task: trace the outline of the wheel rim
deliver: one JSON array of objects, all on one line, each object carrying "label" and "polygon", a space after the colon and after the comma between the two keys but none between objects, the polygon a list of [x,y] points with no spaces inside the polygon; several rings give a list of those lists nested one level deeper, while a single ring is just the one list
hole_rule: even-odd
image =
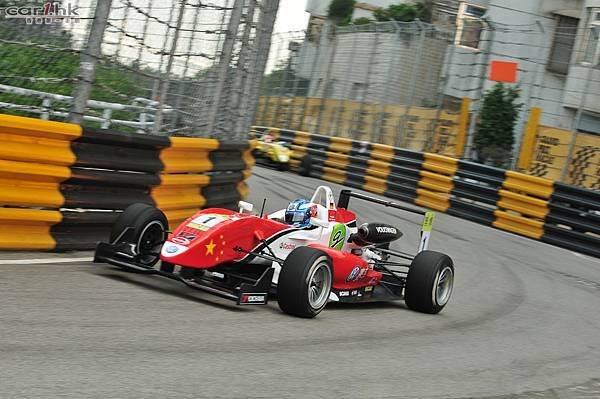
[{"label": "wheel rim", "polygon": [[331,286],[331,270],[329,266],[325,261],[321,261],[313,268],[309,276],[308,283],[309,281],[308,292],[308,298],[310,306],[314,309],[318,309],[325,305],[328,299]]},{"label": "wheel rim", "polygon": [[444,306],[448,301],[451,295],[453,287],[453,283],[454,275],[453,270],[450,266],[446,266],[439,272],[434,288],[434,295],[436,303],[440,306]]},{"label": "wheel rim", "polygon": [[153,264],[159,259],[160,251],[165,239],[165,231],[164,227],[160,221],[153,221],[145,226],[141,233],[137,244],[138,260],[144,264]]}]

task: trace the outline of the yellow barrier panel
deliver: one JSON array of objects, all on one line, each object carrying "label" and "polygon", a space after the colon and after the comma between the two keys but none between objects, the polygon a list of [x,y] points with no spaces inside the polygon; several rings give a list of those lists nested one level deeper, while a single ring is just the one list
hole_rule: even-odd
[{"label": "yellow barrier panel", "polygon": [[511,171],[507,171],[505,180],[503,184],[503,187],[533,195],[539,197],[549,199],[553,192],[553,181],[546,179],[527,175],[517,172]]},{"label": "yellow barrier panel", "polygon": [[540,239],[543,234],[543,226],[545,222],[524,217],[499,210],[493,211],[497,219],[491,224],[495,227],[536,239]]},{"label": "yellow barrier panel", "polygon": [[459,120],[458,124],[456,140],[455,149],[455,155],[458,159],[463,156],[465,147],[468,130],[469,118],[469,113],[471,102],[470,98],[465,97],[462,101]]},{"label": "yellow barrier panel", "polygon": [[384,194],[387,189],[387,180],[367,175],[364,177],[365,181],[363,185],[364,190],[380,194]]},{"label": "yellow barrier panel", "polygon": [[12,161],[0,160],[0,179],[7,180],[53,183],[59,183],[70,178],[71,174],[69,167],[44,164]]},{"label": "yellow barrier panel", "polygon": [[551,196],[553,192],[553,182],[549,180],[537,177],[530,176],[520,173],[511,171],[507,171],[505,175],[505,179],[503,183],[503,189],[498,190],[500,198],[497,203],[498,210],[494,212],[496,220],[491,224],[498,228],[523,235],[533,238],[538,239],[544,234],[543,220],[549,212],[548,205],[548,200]]},{"label": "yellow barrier panel", "polygon": [[72,151],[70,142],[64,141],[53,140],[42,138],[35,138],[27,136],[20,136],[12,134],[0,134],[0,139],[3,143],[0,147],[0,159],[22,162],[28,162],[57,165],[68,166],[75,164],[76,156]]},{"label": "yellow barrier panel", "polygon": [[164,172],[171,173],[203,172],[212,170],[213,166],[209,158],[209,153],[214,150],[218,149],[219,145],[218,140],[212,139],[189,138],[183,137],[171,137],[171,147],[162,150],[160,154],[160,159],[164,165]]},{"label": "yellow barrier panel", "polygon": [[334,168],[325,166],[322,168],[323,174],[321,177],[322,179],[340,184],[344,183],[346,179],[346,174],[344,169]]},{"label": "yellow barrier panel", "polygon": [[416,191],[418,196],[415,200],[415,203],[422,206],[436,210],[444,212],[450,207],[449,198],[447,195],[436,193],[428,190],[422,189],[417,189]]},{"label": "yellow barrier panel", "polygon": [[437,192],[450,193],[453,187],[452,177],[438,174],[424,170],[420,170],[420,174],[422,178],[419,182],[419,186]]},{"label": "yellow barrier panel", "polygon": [[82,128],[78,125],[67,123],[50,121],[2,114],[0,117],[0,133],[51,139],[58,140],[71,141],[82,136]]},{"label": "yellow barrier panel", "polygon": [[542,110],[536,106],[530,109],[530,115],[525,130],[521,145],[520,154],[518,160],[518,168],[522,170],[527,170],[531,162],[533,155],[533,151]]},{"label": "yellow barrier panel", "polygon": [[436,154],[425,153],[422,168],[419,173],[421,177],[418,183],[417,196],[416,203],[425,206],[441,211],[446,211],[450,205],[449,201],[450,195],[453,188],[453,177],[458,167],[458,162],[456,159]]},{"label": "yellow barrier panel", "polygon": [[547,206],[548,205],[548,201],[543,200],[505,190],[499,190],[500,199],[497,203],[498,207],[515,211],[521,214],[531,216],[542,219],[548,214],[549,210]]},{"label": "yellow barrier panel", "polygon": [[62,220],[62,214],[58,211],[27,209],[5,208],[0,208],[0,224],[3,226],[0,229],[0,250],[22,250],[26,249],[49,250],[54,248],[56,244],[50,233],[51,226],[58,223]]}]

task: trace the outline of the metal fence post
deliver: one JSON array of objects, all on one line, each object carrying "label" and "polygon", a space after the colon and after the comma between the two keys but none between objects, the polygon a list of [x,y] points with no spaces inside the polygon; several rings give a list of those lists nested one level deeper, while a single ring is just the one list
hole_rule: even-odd
[{"label": "metal fence post", "polygon": [[260,87],[266,66],[271,45],[271,37],[279,5],[279,0],[265,0],[262,4],[259,22],[258,26],[262,28],[257,31],[256,38],[256,45],[257,53],[255,58],[251,64],[251,69],[254,79],[248,79],[249,86],[248,119],[245,124],[245,127],[249,127],[256,115],[260,92]]},{"label": "metal fence post", "polygon": [[[277,94],[277,91],[281,91],[283,76],[279,83],[279,87],[274,87],[274,93],[270,91],[264,93],[266,94],[262,112],[263,116],[273,114],[273,121],[272,125],[276,125],[277,114],[279,103],[278,98],[275,102],[275,113],[271,113],[271,97],[273,97],[273,94]],[[284,40],[281,39],[281,35],[275,34],[272,36],[277,38],[277,48],[275,52],[276,54],[280,54],[284,45]],[[282,75],[285,75],[285,70]]]},{"label": "metal fence post", "polygon": [[389,102],[389,98],[391,89],[391,84],[390,80],[392,79],[393,71],[398,61],[398,56],[400,53],[397,48],[397,46],[400,41],[400,35],[401,27],[399,23],[395,21],[395,39],[391,45],[393,49],[392,58],[387,71],[387,80],[384,87],[383,98],[380,99],[381,105],[381,109],[375,122],[372,127],[372,142],[379,143],[382,141],[382,136],[381,132],[386,111],[386,106]]},{"label": "metal fence post", "polygon": [[491,51],[493,43],[493,39],[495,34],[495,29],[492,23],[489,19],[484,19],[489,30],[488,46],[487,50],[483,54],[483,61],[479,79],[479,85],[478,87],[476,101],[473,101],[474,106],[471,115],[468,133],[467,134],[467,143],[465,148],[464,159],[472,159],[472,154],[475,130],[477,125],[477,120],[482,106],[485,83],[487,76],[487,71],[491,55]]},{"label": "metal fence post", "polygon": [[101,47],[111,8],[112,0],[99,0],[96,5],[95,13],[88,37],[85,49],[82,51],[79,69],[79,81],[74,90],[73,97],[73,102],[67,120],[72,123],[79,124],[83,123],[83,118],[87,104],[91,94],[92,86],[95,76],[96,67],[98,59],[101,55]]},{"label": "metal fence post", "polygon": [[341,115],[342,115],[342,110],[346,101],[350,96],[352,90],[352,86],[353,82],[349,78],[352,71],[353,65],[353,57],[356,51],[356,46],[358,39],[358,33],[354,24],[350,26],[351,31],[352,30],[350,34],[353,36],[351,50],[348,57],[347,64],[343,77],[347,80],[347,84],[340,96],[340,99],[338,100],[334,118],[334,126],[335,130],[333,134],[338,135],[339,131]]},{"label": "metal fence post", "polygon": [[[362,116],[364,108],[365,102],[366,104],[372,70],[377,55],[378,39],[378,35],[377,24],[373,22],[369,25],[374,27],[374,38],[367,69],[367,72],[365,82],[365,86],[363,91],[361,100],[358,112],[358,120],[362,122]],[[357,139],[357,129],[356,124],[352,129],[352,133],[351,135],[353,139]],[[362,132],[362,126],[360,126],[361,130]]]},{"label": "metal fence post", "polygon": [[531,78],[529,90],[527,91],[527,95],[524,101],[525,106],[529,108],[522,111],[520,114],[519,120],[516,125],[517,129],[510,167],[513,171],[516,169],[521,147],[522,146],[523,134],[525,128],[527,117],[530,113],[531,108],[531,100],[535,86],[538,81],[538,77],[543,77],[543,69],[544,65],[543,60],[543,56],[545,40],[545,30],[542,24],[538,21],[535,22],[540,32],[540,41],[538,49],[538,54],[536,58],[536,63],[534,72]]},{"label": "metal fence post", "polygon": [[299,130],[304,130],[304,121],[306,113],[306,109],[308,105],[309,97],[311,93],[311,88],[315,73],[315,69],[317,68],[319,61],[321,50],[323,37],[326,33],[323,27],[319,33],[319,36],[315,46],[316,46],[313,61],[311,68],[310,77],[310,81],[306,95],[304,99],[301,114],[302,115]]},{"label": "metal fence post", "polygon": [[588,96],[591,78],[592,78],[593,66],[593,62],[589,62],[588,69],[585,82],[583,86],[584,92],[581,97],[580,103],[575,117],[572,124],[571,128],[572,132],[572,136],[568,148],[567,157],[564,165],[561,171],[560,181],[564,183],[567,176],[568,170],[571,163],[573,159],[578,129],[579,129],[585,105]]},{"label": "metal fence post", "polygon": [[[328,36],[327,40],[331,43],[330,56],[325,75],[323,82],[323,92],[321,98],[315,131],[315,133],[321,134],[321,128],[323,113],[325,109],[326,105],[325,103],[330,93],[328,93],[330,88],[329,86],[331,82],[331,74],[333,67],[337,50],[337,36],[334,26],[330,26],[330,28],[327,34]],[[323,134],[329,135],[329,132],[325,133],[325,131]],[[331,37],[331,40],[328,39]]]},{"label": "metal fence post", "polygon": [[432,123],[429,140],[428,141],[426,151],[431,151],[433,146],[433,142],[432,138],[434,138],[440,121],[441,114],[443,109],[444,95],[449,78],[451,65],[452,65],[456,47],[453,42],[449,42],[449,48],[448,61],[445,66],[440,72],[440,75],[438,85],[438,91],[436,99],[436,111],[434,119]]},{"label": "metal fence post", "polygon": [[425,28],[419,20],[416,20],[415,23],[419,30],[419,40],[416,57],[411,70],[411,85],[409,91],[409,95],[404,114],[402,117],[400,125],[401,129],[400,134],[397,136],[395,146],[400,147],[401,145],[401,137],[406,134],[406,126],[411,109],[413,105],[416,89],[418,68],[421,62],[423,51],[425,35]]},{"label": "metal fence post", "polygon": [[220,110],[223,91],[227,80],[233,53],[236,38],[243,11],[243,0],[236,0],[233,7],[221,53],[218,69],[216,86],[214,90],[211,106],[209,112],[209,121],[207,129],[209,135],[214,135],[214,130],[217,123],[218,114]]},{"label": "metal fence post", "polygon": [[282,75],[279,87],[279,91],[277,100],[276,107],[274,114],[274,121],[276,126],[279,127],[280,110],[282,99],[285,95],[286,84],[291,67],[290,62],[291,64],[291,59],[289,59]]},{"label": "metal fence post", "polygon": [[299,80],[298,67],[297,62],[298,64],[298,48],[294,48],[289,50],[291,51],[290,58],[290,68],[294,70],[294,79],[292,87],[292,95],[291,93],[292,102],[291,106],[289,106],[287,111],[285,129],[291,129],[292,109],[295,108],[295,104],[294,100],[297,93]]},{"label": "metal fence post", "polygon": [[167,63],[166,75],[165,79],[162,79],[159,88],[159,97],[160,99],[153,127],[153,133],[158,134],[162,126],[163,118],[163,110],[167,98],[170,81],[170,75],[172,70],[174,59],[174,55],[176,51],[185,9],[186,1],[182,0],[180,4],[176,27],[172,41],[169,55]]},{"label": "metal fence post", "polygon": [[165,34],[163,38],[162,49],[163,50],[160,55],[160,59],[158,69],[158,73],[156,78],[153,83],[151,99],[153,100],[161,102],[159,95],[163,77],[162,71],[164,60],[165,53],[164,50],[166,49],[168,41],[170,26],[170,24],[173,19],[176,7],[172,7],[169,13],[169,17]]},{"label": "metal fence post", "polygon": [[253,23],[255,11],[256,0],[248,0],[248,4],[244,16],[244,29],[242,35],[242,43],[238,57],[236,68],[236,74],[233,85],[233,89],[231,93],[231,97],[229,102],[232,112],[236,114],[237,118],[232,123],[231,128],[235,137],[241,137],[243,133],[240,121],[244,119],[245,113],[241,106],[244,95],[243,90],[246,81],[249,77],[249,73],[247,65],[251,48],[249,43],[251,32],[253,28]]},{"label": "metal fence post", "polygon": [[[189,69],[191,54],[193,46],[196,36],[196,31],[194,30],[191,35],[188,42],[186,58],[182,75],[182,81],[179,82],[177,96],[175,104],[175,113],[173,123],[174,127],[176,130],[178,125],[181,118],[180,118],[182,98],[185,91],[185,87],[186,79]],[[201,8],[197,7],[195,11],[193,19],[192,26],[196,26],[197,25]]]}]

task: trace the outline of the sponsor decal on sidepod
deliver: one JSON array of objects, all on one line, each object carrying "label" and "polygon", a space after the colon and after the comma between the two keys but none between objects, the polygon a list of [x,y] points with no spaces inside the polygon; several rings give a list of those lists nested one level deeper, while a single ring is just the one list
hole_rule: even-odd
[{"label": "sponsor decal on sidepod", "polygon": [[356,280],[359,275],[361,270],[359,266],[355,266],[357,267],[354,267],[346,279],[347,282],[350,282]]},{"label": "sponsor decal on sidepod", "polygon": [[292,243],[285,242],[281,242],[279,246],[280,249],[287,250],[292,250],[296,248],[297,246],[296,244]]}]

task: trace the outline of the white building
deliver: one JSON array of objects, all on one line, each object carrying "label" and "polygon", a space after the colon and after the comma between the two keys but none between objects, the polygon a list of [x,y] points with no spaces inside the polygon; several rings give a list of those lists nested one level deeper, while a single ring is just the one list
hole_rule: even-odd
[{"label": "white building", "polygon": [[491,60],[518,62],[518,83],[522,91],[520,100],[529,105],[539,107],[543,110],[541,123],[548,126],[592,132],[600,134],[600,73],[599,64],[600,0],[529,0],[525,1],[495,0],[479,1],[461,2],[458,14],[454,52],[446,61],[449,67],[449,80],[444,94],[452,96],[479,98],[481,82],[485,91],[496,82],[481,79],[482,74],[488,74],[486,69],[472,67],[476,65],[488,65]]}]

